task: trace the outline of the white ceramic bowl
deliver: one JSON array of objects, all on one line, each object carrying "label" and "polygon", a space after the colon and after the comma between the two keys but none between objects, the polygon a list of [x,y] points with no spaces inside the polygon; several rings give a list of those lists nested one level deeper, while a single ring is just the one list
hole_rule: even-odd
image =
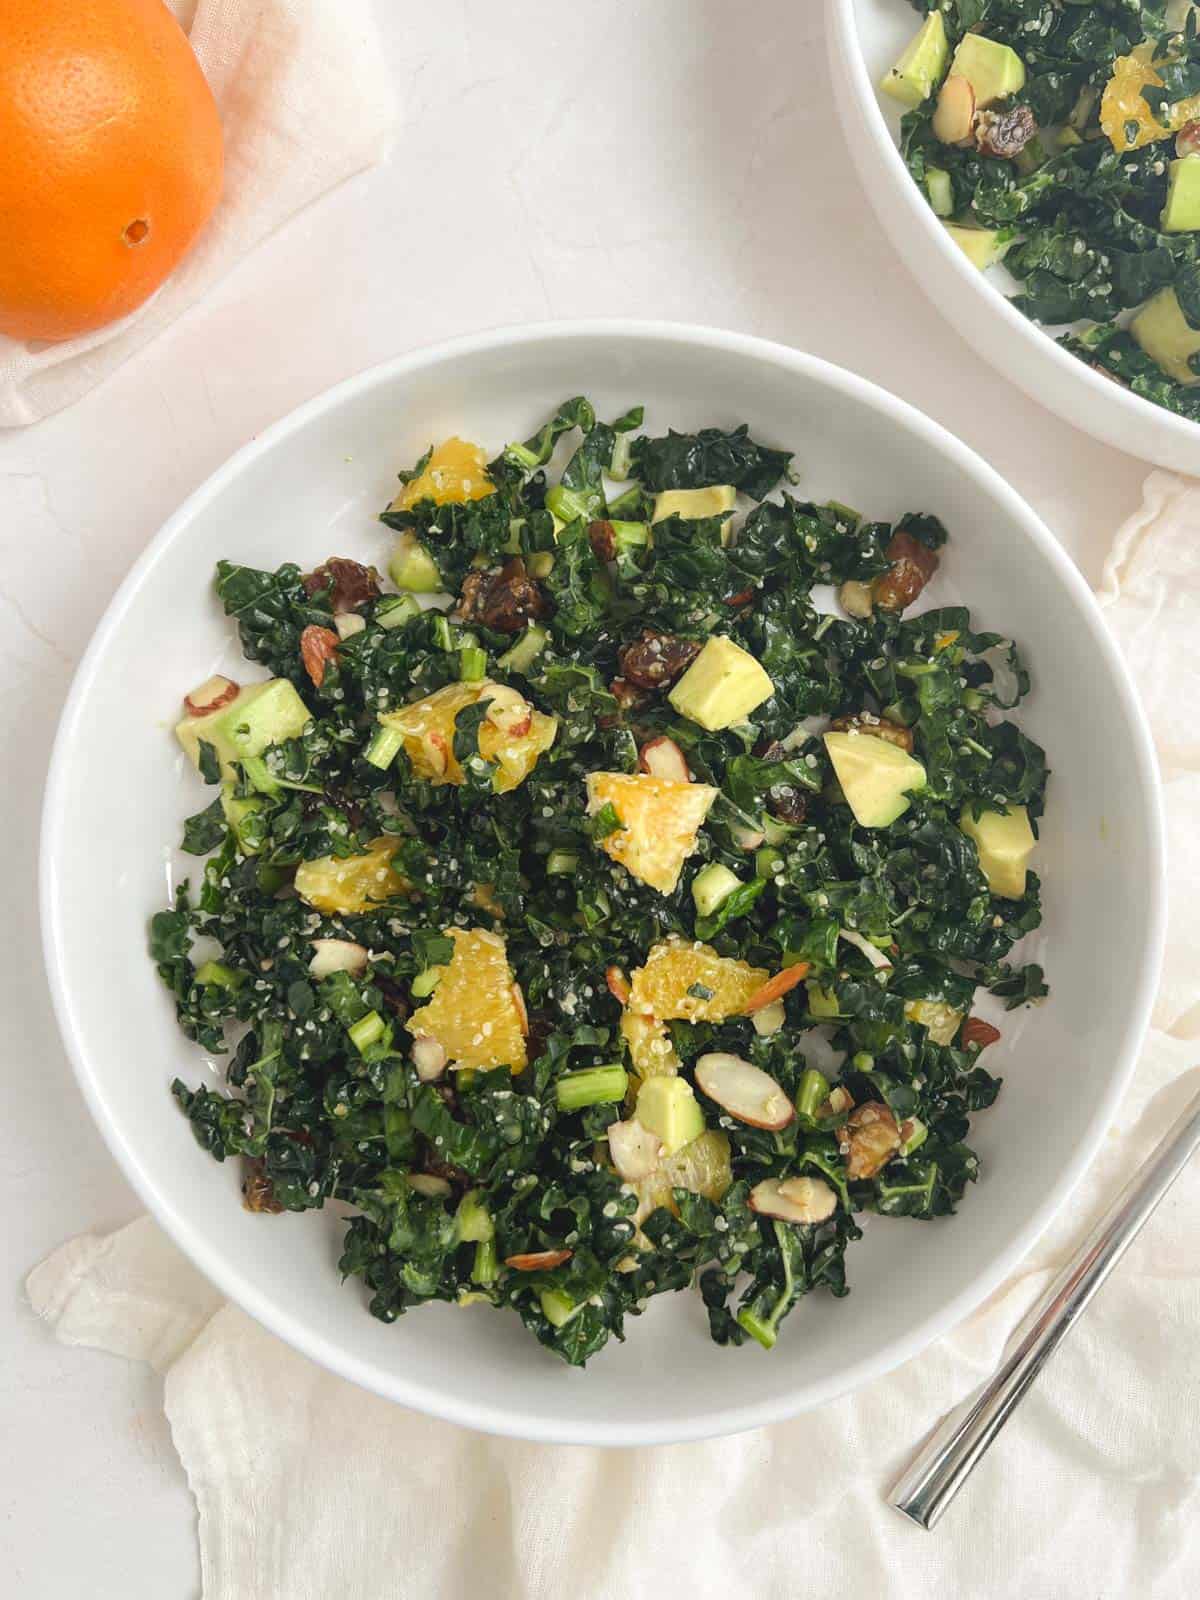
[{"label": "white ceramic bowl", "polygon": [[[89,1106],[128,1179],[178,1244],[228,1296],[311,1358],[382,1395],[466,1425],[543,1440],[641,1446],[744,1429],[814,1406],[892,1368],[959,1321],[1004,1278],[1069,1194],[1109,1121],[1143,1033],[1155,981],[1162,928],[1161,841],[1154,759],[1122,666],[1085,584],[1043,525],[987,465],[933,423],[862,379],[787,348],[742,336],[669,325],[594,322],[487,334],[407,357],[353,379],[295,412],[241,451],[180,509],[141,558],[113,601],[80,667],[59,729],[45,805],[42,890],[46,961],[62,1030]],[[242,659],[210,587],[218,556],[268,566],[340,553],[379,561],[387,535],[374,519],[402,466],[451,430],[495,447],[532,431],[563,397],[582,391],[606,414],[643,400],[652,428],[747,421],[758,437],[796,447],[805,496],[842,499],[881,519],[924,508],[943,516],[953,534],[938,586],[976,601],[979,625],[1012,632],[1025,646],[1037,683],[1022,724],[1048,747],[1054,777],[1040,860],[1048,911],[1039,941],[1054,988],[1049,1004],[1011,1018],[988,1064],[1007,1078],[998,1103],[975,1124],[984,1177],[950,1223],[875,1222],[850,1255],[851,1298],[815,1295],[794,1313],[775,1352],[712,1346],[697,1296],[658,1301],[582,1373],[562,1367],[508,1316],[441,1306],[420,1309],[389,1328],[368,1316],[358,1285],[340,1286],[335,1266],[341,1229],[330,1216],[264,1218],[241,1209],[234,1162],[220,1167],[200,1150],[167,1089],[176,1073],[193,1082],[215,1072],[177,1030],[172,1005],[145,954],[146,922],[188,860],[172,853],[182,819],[204,800],[169,733],[183,688]]]},{"label": "white ceramic bowl", "polygon": [[1012,281],[1000,268],[981,274],[954,245],[909,174],[898,149],[901,107],[878,91],[878,83],[919,25],[920,17],[904,0],[826,0],[826,31],[835,98],[855,165],[874,211],[896,251],[944,316],[983,358],[1040,403],[1107,444],[1180,472],[1200,474],[1200,426],[1142,399],[1063,350],[1052,337],[1010,305],[998,284]]}]

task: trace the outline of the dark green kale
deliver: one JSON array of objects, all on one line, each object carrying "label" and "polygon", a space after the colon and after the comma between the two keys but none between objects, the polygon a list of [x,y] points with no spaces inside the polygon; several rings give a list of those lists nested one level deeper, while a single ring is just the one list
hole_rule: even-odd
[{"label": "dark green kale", "polygon": [[[966,607],[897,610],[882,602],[899,531],[936,556],[947,536],[936,517],[910,512],[896,526],[771,491],[791,457],[753,442],[744,428],[638,439],[639,407],[606,425],[580,396],[488,467],[496,493],[463,505],[425,502],[384,519],[427,545],[458,601],[428,608],[370,591],[316,683],[300,647],[305,628],[332,626],[331,592],[288,563],[272,573],[222,561],[216,588],[250,659],[294,683],[312,715],[302,733],[228,767],[202,742],[200,772],[222,791],[183,825],[183,850],[204,860],[200,880],[152,918],[149,947],[187,1037],[227,1064],[224,1084],[173,1085],[199,1143],[217,1159],[244,1162],[246,1205],[267,1213],[305,1212],[336,1200],[351,1210],[340,1266],[386,1322],[428,1301],[485,1302],[517,1314],[534,1337],[567,1362],[582,1365],[658,1295],[698,1284],[716,1342],[774,1344],[786,1317],[809,1291],[848,1292],[845,1258],[863,1212],[922,1220],[952,1212],[977,1174],[968,1125],[1000,1089],[979,1060],[991,1031],[965,1022],[982,991],[1012,1009],[1045,997],[1042,967],[1013,961],[1014,946],[1040,923],[1040,882],[1031,872],[1019,900],[994,896],[962,816],[1023,805],[1036,828],[1048,782],[1045,755],[1007,716],[1030,689],[1029,672],[1010,638],[975,628]],[[620,996],[655,947],[674,937],[773,973],[805,967],[762,1032],[748,1016],[668,1021],[668,1040],[706,1118],[707,1163],[626,1184],[613,1165],[609,1128],[636,1116],[638,1077]],[[615,862],[608,848],[634,825],[611,800],[588,807],[588,774],[635,774],[659,739],[716,795],[676,887],[663,894]],[[414,1016],[436,996],[463,928],[500,935],[524,1011],[527,1063],[456,1067]],[[928,780],[894,824],[864,828],[845,802],[821,736],[833,717],[911,748]],[[774,692],[740,724],[712,731],[678,713],[668,697],[672,684],[711,635],[729,637],[769,672]],[[767,1073],[798,1109],[786,1128],[769,1131],[735,1119],[699,1087],[697,1062],[710,1052],[733,1053]],[[725,517],[648,522],[654,493],[728,482],[755,499],[730,540]],[[757,1185],[812,1179],[827,1209],[812,1223],[767,1214],[750,1201]],[[433,743],[413,746],[377,718],[445,691],[455,700]],[[856,1109],[872,1106],[895,1136],[874,1170],[851,1168]],[[554,738],[514,784],[498,727],[520,743],[534,711],[555,719]],[[691,892],[697,872],[714,864],[728,870],[728,894],[701,914]],[[829,591],[850,582],[869,600],[852,613],[830,609]],[[527,615],[472,603],[508,585]],[[342,879],[367,863],[368,893],[354,899]],[[706,1006],[715,990],[697,979],[686,1001]],[[547,481],[557,445],[567,465]]]},{"label": "dark green kale", "polygon": [[[1087,6],[1038,0],[961,0],[941,6],[952,48],[969,31],[978,31],[1014,49],[1025,65],[1026,82],[1010,105],[1029,109],[1038,132],[1011,160],[985,153],[977,140],[958,145],[943,144],[932,131],[937,92],[903,118],[902,150],[914,180],[927,192],[931,172],[951,197],[938,211],[949,221],[995,229],[1007,271],[1018,283],[1014,303],[1024,314],[1059,333],[1064,348],[1143,398],[1192,420],[1200,420],[1200,392],[1163,370],[1127,329],[1128,314],[1164,290],[1174,289],[1187,323],[1200,330],[1200,274],[1195,233],[1163,229],[1171,163],[1178,154],[1173,136],[1130,147],[1143,136],[1138,118],[1128,122],[1119,148],[1101,124],[1104,96],[1118,59],[1145,50],[1161,83],[1141,89],[1145,117],[1155,116],[1165,130],[1180,124],[1171,109],[1200,92],[1200,36],[1194,11],[1181,24],[1166,5],[1113,0]],[[934,0],[913,0],[920,12],[934,9]]]}]

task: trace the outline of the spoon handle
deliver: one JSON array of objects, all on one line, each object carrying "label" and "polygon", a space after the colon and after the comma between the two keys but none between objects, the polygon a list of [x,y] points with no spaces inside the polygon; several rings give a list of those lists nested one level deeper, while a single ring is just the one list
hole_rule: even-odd
[{"label": "spoon handle", "polygon": [[921,1527],[931,1531],[1065,1336],[1136,1237],[1200,1143],[1200,1093],[1196,1094],[1144,1164],[1137,1170],[1088,1237],[1013,1332],[998,1370],[976,1391],[942,1419],[891,1491],[890,1504]]}]

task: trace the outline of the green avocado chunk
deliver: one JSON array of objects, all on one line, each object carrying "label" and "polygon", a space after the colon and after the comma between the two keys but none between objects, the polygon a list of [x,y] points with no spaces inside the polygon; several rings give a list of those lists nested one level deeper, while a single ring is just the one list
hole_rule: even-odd
[{"label": "green avocado chunk", "polygon": [[946,232],[977,269],[984,270],[1000,261],[1008,247],[1008,241],[1002,241],[999,231],[945,223]]},{"label": "green avocado chunk", "polygon": [[774,683],[756,658],[727,636],[711,635],[698,655],[667,696],[675,711],[710,731],[723,729],[743,720],[774,693]]},{"label": "green avocado chunk", "polygon": [[214,747],[225,778],[234,778],[233,763],[261,755],[268,747],[299,736],[312,717],[290,680],[278,678],[243,687],[227,706],[206,715],[185,717],[176,727],[177,739],[195,766],[200,767],[200,745],[203,740]]},{"label": "green avocado chunk", "polygon": [[926,772],[924,766],[895,745],[867,734],[834,731],[823,736],[825,745],[844,795],[858,823],[867,828],[885,827],[909,809],[911,793],[926,786]]},{"label": "green avocado chunk", "polygon": [[1200,384],[1200,375],[1191,368],[1190,359],[1200,352],[1200,331],[1187,322],[1173,287],[1166,287],[1153,296],[1141,309],[1130,324],[1130,333],[1143,350],[1169,376],[1182,385],[1189,386]]},{"label": "green avocado chunk", "polygon": [[1167,198],[1161,217],[1162,232],[1177,233],[1200,230],[1200,154],[1190,154],[1171,162]]},{"label": "green avocado chunk", "polygon": [[973,816],[969,807],[961,813],[959,828],[977,844],[980,865],[993,895],[1017,900],[1025,894],[1028,859],[1036,843],[1028,818],[1027,807],[1013,805],[1006,814],[984,810],[977,819]]},{"label": "green avocado chunk", "polygon": [[635,1116],[637,1121],[662,1141],[665,1154],[671,1155],[705,1131],[704,1115],[690,1084],[682,1076],[660,1075],[645,1079],[638,1093]]},{"label": "green avocado chunk", "polygon": [[935,9],[927,16],[925,21],[892,68],[886,73],[880,84],[880,89],[909,109],[915,108],[930,95],[944,72],[948,55],[948,45],[943,14]]},{"label": "green avocado chunk", "polygon": [[427,549],[414,534],[405,531],[397,540],[389,564],[389,574],[398,588],[411,593],[434,593],[443,590],[445,586],[435,562]]},{"label": "green avocado chunk", "polygon": [[1021,91],[1026,81],[1026,69],[1021,59],[1010,46],[976,33],[967,33],[959,43],[950,68],[951,72],[968,79],[974,89],[977,110]]}]

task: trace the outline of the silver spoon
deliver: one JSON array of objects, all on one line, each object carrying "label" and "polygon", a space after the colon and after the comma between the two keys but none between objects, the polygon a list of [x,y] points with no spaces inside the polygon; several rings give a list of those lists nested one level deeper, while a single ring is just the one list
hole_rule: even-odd
[{"label": "silver spoon", "polygon": [[942,1419],[891,1491],[890,1504],[924,1529],[931,1531],[1052,1355],[1200,1145],[1200,1095],[1199,1091],[1074,1255],[1013,1332],[1000,1368],[977,1390]]}]

